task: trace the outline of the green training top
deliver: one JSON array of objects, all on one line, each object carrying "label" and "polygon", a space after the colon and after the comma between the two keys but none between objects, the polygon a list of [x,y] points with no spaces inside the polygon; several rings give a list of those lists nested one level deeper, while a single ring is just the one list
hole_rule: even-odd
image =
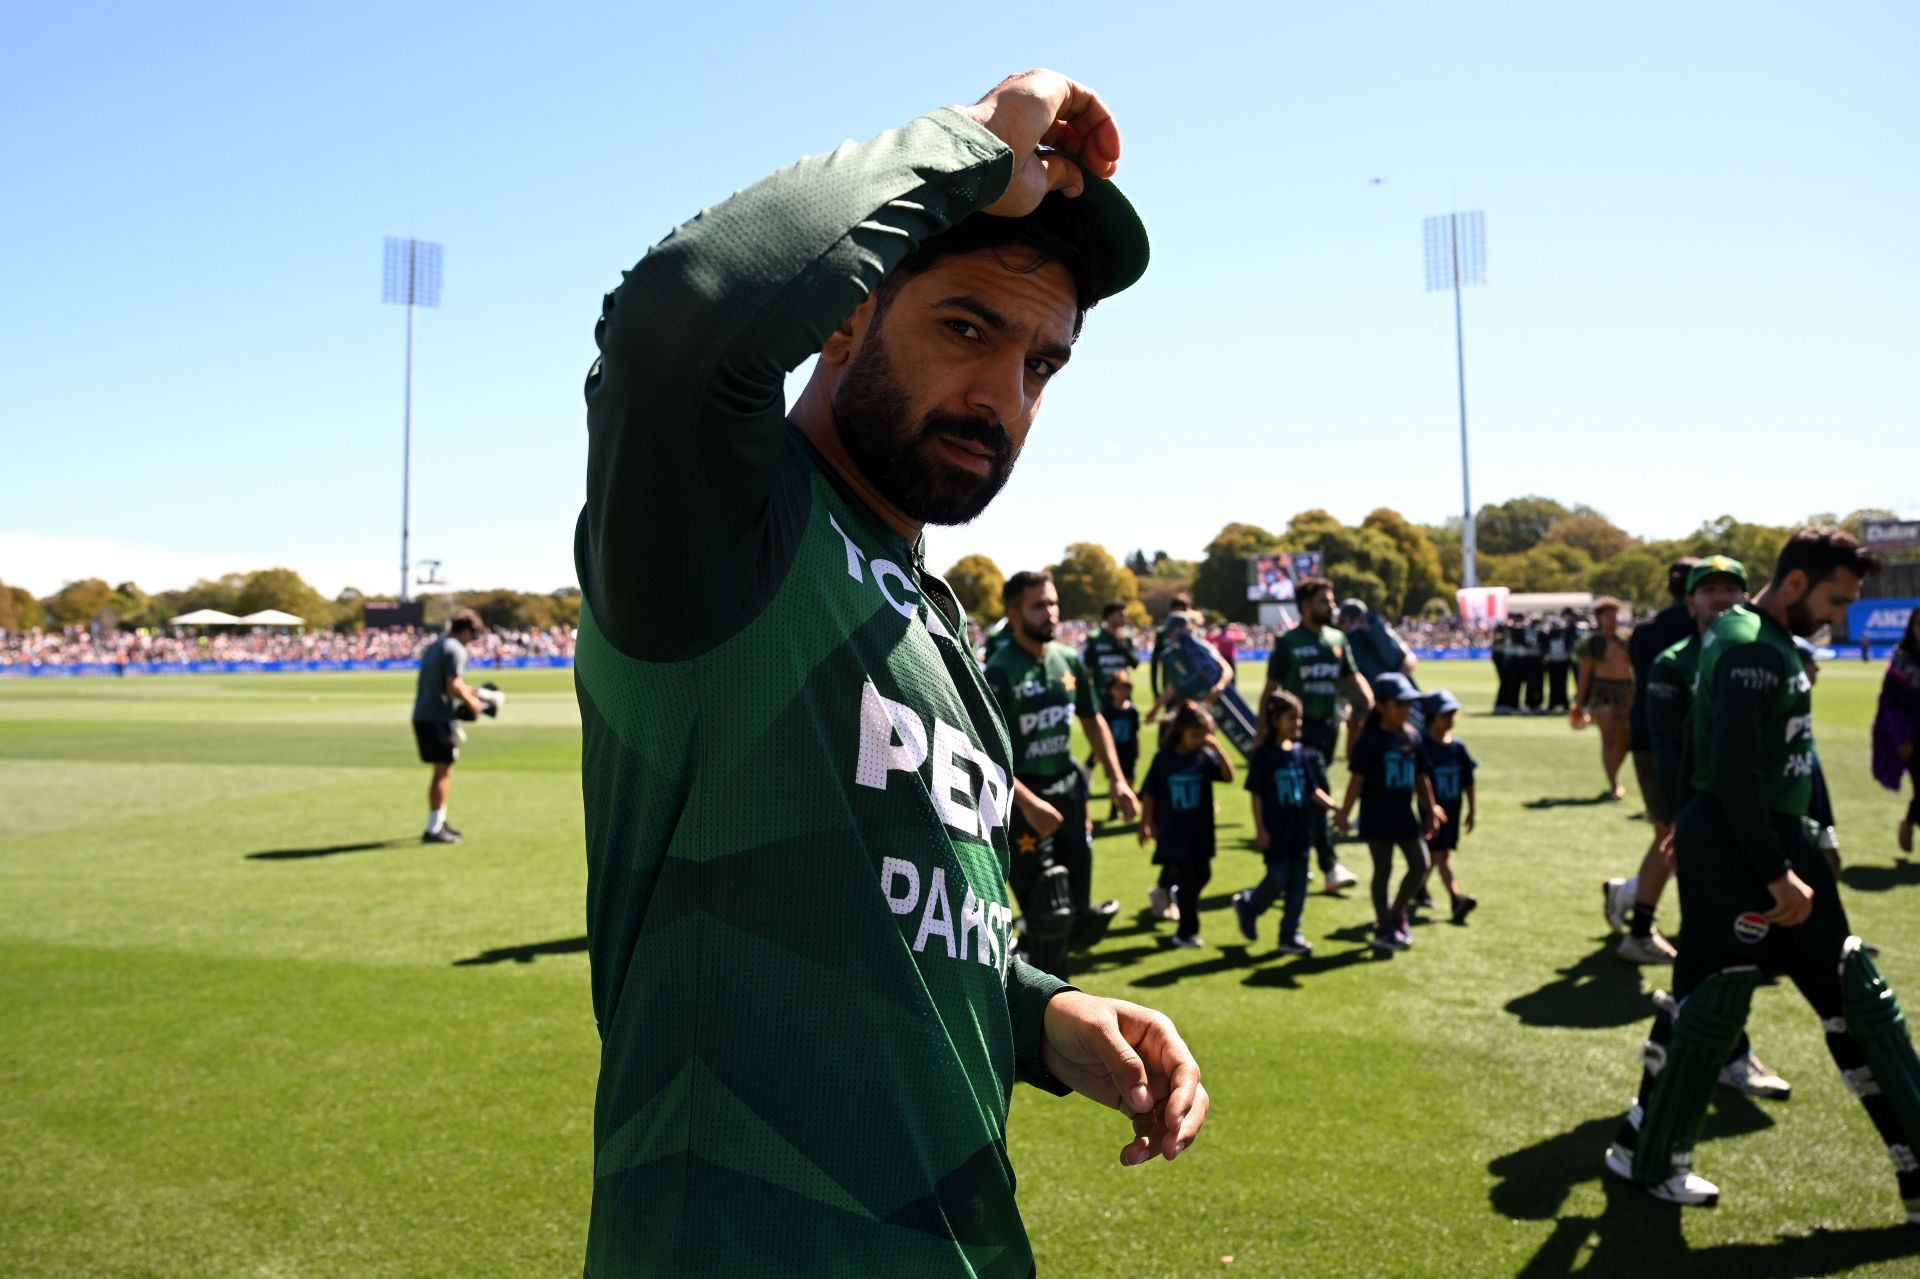
[{"label": "green training top", "polygon": [[1661,787],[1669,814],[1678,814],[1687,792],[1683,758],[1685,752],[1687,719],[1692,703],[1701,647],[1698,633],[1658,653],[1649,669],[1645,692],[1650,741],[1654,759],[1656,784]]},{"label": "green training top", "polygon": [[968,118],[941,110],[869,142],[797,163],[671,232],[605,300],[596,338],[601,354],[588,376],[589,484],[574,548],[584,595],[575,675],[583,725],[588,939],[595,1016],[602,1038],[586,1275],[1030,1275],[1033,1266],[1004,1145],[1015,1075],[1063,1092],[1040,1063],[1045,1003],[1063,985],[1008,954],[1009,746],[950,589],[922,567],[919,554],[845,491],[784,414],[782,382],[916,244],[997,197],[1012,172],[1008,148]]},{"label": "green training top", "polygon": [[1268,660],[1267,678],[1299,697],[1303,705],[1303,719],[1324,727],[1338,720],[1340,686],[1345,679],[1359,673],[1347,636],[1336,627],[1313,628],[1303,624],[1283,633],[1275,642]]},{"label": "green training top", "polygon": [[1050,784],[1076,768],[1070,749],[1073,717],[1097,714],[1097,700],[1080,657],[1066,644],[1050,641],[1039,658],[1015,641],[1002,646],[988,661],[984,675],[1003,716],[1011,742],[1014,776],[1030,785]]},{"label": "green training top", "polygon": [[1787,630],[1772,618],[1745,605],[1737,605],[1719,617],[1702,638],[1690,737],[1694,789],[1712,793],[1720,802],[1754,871],[1768,883],[1790,868],[1769,813],[1806,815],[1811,800],[1814,765],[1810,682]]},{"label": "green training top", "polygon": [[1093,678],[1094,686],[1093,692],[1096,702],[1105,696],[1108,682],[1115,673],[1122,671],[1132,672],[1138,664],[1138,656],[1130,642],[1122,641],[1103,626],[1088,635],[1083,660]]}]

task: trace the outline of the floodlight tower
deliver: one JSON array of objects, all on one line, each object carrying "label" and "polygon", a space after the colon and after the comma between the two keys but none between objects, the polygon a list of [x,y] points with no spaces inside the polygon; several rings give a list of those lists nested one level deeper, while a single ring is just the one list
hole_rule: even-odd
[{"label": "floodlight tower", "polygon": [[1463,555],[1463,587],[1477,587],[1475,519],[1471,498],[1461,296],[1463,286],[1485,285],[1485,243],[1483,211],[1474,211],[1429,217],[1424,220],[1426,291],[1452,289],[1456,324],[1456,357],[1463,495],[1462,551]]},{"label": "floodlight tower", "polygon": [[383,303],[406,305],[406,362],[403,414],[403,499],[400,559],[400,602],[411,600],[408,579],[409,552],[411,393],[413,362],[413,314],[415,306],[438,308],[440,302],[442,247],[439,243],[389,236],[385,238]]}]

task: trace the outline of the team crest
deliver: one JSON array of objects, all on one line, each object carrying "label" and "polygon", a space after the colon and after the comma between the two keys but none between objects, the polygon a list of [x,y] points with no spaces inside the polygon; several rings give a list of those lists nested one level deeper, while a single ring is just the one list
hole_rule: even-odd
[{"label": "team crest", "polygon": [[1737,940],[1744,944],[1756,944],[1765,938],[1770,931],[1770,924],[1763,914],[1749,911],[1738,915],[1733,923],[1733,931]]}]

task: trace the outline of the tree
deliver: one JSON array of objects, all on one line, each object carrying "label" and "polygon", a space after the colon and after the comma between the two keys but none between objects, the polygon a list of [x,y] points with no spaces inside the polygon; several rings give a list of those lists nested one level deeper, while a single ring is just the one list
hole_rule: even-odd
[{"label": "tree", "polygon": [[1209,543],[1192,583],[1192,598],[1196,606],[1242,622],[1255,620],[1256,608],[1247,598],[1248,556],[1277,549],[1280,539],[1266,529],[1251,524],[1229,523]]},{"label": "tree", "polygon": [[1535,494],[1511,499],[1498,505],[1484,505],[1475,517],[1476,549],[1492,555],[1512,555],[1527,550],[1540,542],[1555,523],[1575,513],[1556,501]]},{"label": "tree", "polygon": [[1739,560],[1746,567],[1750,584],[1755,590],[1771,574],[1775,560],[1793,530],[1786,527],[1744,523],[1724,514],[1717,519],[1706,521],[1688,537],[1681,540],[1682,554],[1701,556],[1723,554]]},{"label": "tree", "polygon": [[1587,575],[1586,588],[1599,595],[1611,595],[1630,602],[1640,608],[1663,607],[1667,601],[1668,566],[1673,557],[1657,548],[1642,546],[1632,548],[1592,567]]},{"label": "tree", "polygon": [[964,556],[948,570],[945,576],[963,610],[975,621],[985,624],[1003,615],[1004,575],[991,558],[977,553]]},{"label": "tree", "polygon": [[1105,604],[1113,599],[1125,603],[1138,598],[1137,580],[1131,570],[1118,563],[1104,547],[1090,543],[1076,543],[1068,546],[1061,562],[1050,567],[1060,599],[1060,610],[1062,618],[1098,619]]},{"label": "tree", "polygon": [[1440,560],[1442,580],[1449,583],[1461,583],[1464,579],[1464,557],[1462,543],[1462,522],[1459,517],[1451,517],[1438,525],[1417,525],[1435,548]]},{"label": "tree", "polygon": [[113,588],[99,578],[90,578],[65,584],[58,592],[43,601],[45,611],[53,624],[59,626],[81,625],[99,618],[111,603],[114,595]]},{"label": "tree", "polygon": [[1543,540],[1550,543],[1562,543],[1582,549],[1595,561],[1604,561],[1624,552],[1636,543],[1636,539],[1601,516],[1589,514],[1574,514],[1557,521],[1546,531]]},{"label": "tree", "polygon": [[462,593],[460,605],[472,609],[490,629],[523,631],[545,628],[553,624],[553,600],[549,596],[519,592],[503,588]]},{"label": "tree", "polygon": [[1410,613],[1433,598],[1448,599],[1453,596],[1454,580],[1445,576],[1438,550],[1425,531],[1391,508],[1379,507],[1363,520],[1363,527],[1376,530],[1388,536],[1407,562],[1408,576],[1403,598],[1403,612]]},{"label": "tree", "polygon": [[[1153,570],[1153,564],[1148,559],[1143,548],[1137,548],[1125,558],[1125,565],[1134,573],[1137,578],[1149,575]],[[1164,551],[1160,554],[1164,557]]]},{"label": "tree", "polygon": [[265,610],[277,610],[300,617],[307,625],[317,627],[330,625],[334,615],[334,608],[294,570],[282,567],[258,570],[247,574],[235,598],[233,611],[242,616]]},{"label": "tree", "polygon": [[1517,554],[1495,554],[1484,557],[1482,579],[1489,584],[1505,586],[1516,592],[1575,592],[1586,590],[1594,565],[1593,559],[1581,548],[1564,543],[1545,542]]},{"label": "tree", "polygon": [[561,588],[551,593],[553,624],[568,627],[578,627],[583,592],[576,586]]},{"label": "tree", "polygon": [[365,594],[357,588],[349,586],[342,589],[333,602],[333,613],[332,624],[335,629],[344,633],[357,633],[365,628]]},{"label": "tree", "polygon": [[1837,520],[1809,521],[1816,523],[1836,523],[1842,528],[1857,538],[1864,539],[1866,524],[1871,521],[1894,521],[1900,519],[1894,512],[1880,508],[1862,508],[1851,512]]},{"label": "tree", "polygon": [[38,600],[25,588],[0,584],[0,631],[21,632],[43,624],[43,610]]},{"label": "tree", "polygon": [[192,586],[178,593],[175,600],[176,611],[168,617],[209,608],[232,614],[236,613],[239,596],[246,579],[242,574],[227,574],[216,580],[201,579]]}]

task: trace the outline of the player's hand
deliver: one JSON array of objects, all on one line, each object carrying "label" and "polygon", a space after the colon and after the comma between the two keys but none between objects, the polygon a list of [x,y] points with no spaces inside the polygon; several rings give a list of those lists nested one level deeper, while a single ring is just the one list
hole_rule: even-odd
[{"label": "player's hand", "polygon": [[1269,850],[1271,845],[1271,837],[1269,832],[1265,830],[1256,831],[1255,842],[1257,848],[1263,851]]},{"label": "player's hand", "polygon": [[1167,1016],[1133,1003],[1065,990],[1048,1001],[1044,1022],[1043,1064],[1056,1078],[1081,1094],[1130,1116],[1135,1136],[1119,1152],[1122,1165],[1135,1166],[1158,1156],[1173,1160],[1193,1142],[1207,1116],[1211,1104],[1193,1055]]},{"label": "player's hand", "polygon": [[1429,839],[1433,838],[1446,822],[1446,816],[1444,808],[1436,804],[1430,808],[1429,822],[1425,837]]},{"label": "player's hand", "polygon": [[1570,727],[1577,731],[1589,725],[1592,721],[1591,717],[1584,709],[1576,708],[1570,712]]},{"label": "player's hand", "polygon": [[1470,808],[1465,815],[1464,820],[1463,828],[1465,832],[1470,833],[1474,831],[1476,823],[1476,811]]},{"label": "player's hand", "polygon": [[953,108],[980,123],[1009,146],[1015,157],[1015,170],[1003,194],[982,211],[995,216],[1017,217],[1032,212],[1049,193],[1056,190],[1078,197],[1085,185],[1080,167],[1064,156],[1035,154],[1042,144],[1073,152],[1096,177],[1111,178],[1122,150],[1118,129],[1107,107],[1093,91],[1056,72],[1039,68],[1003,80],[973,106]]},{"label": "player's hand", "polygon": [[1111,786],[1111,800],[1115,810],[1123,821],[1133,821],[1140,811],[1138,796],[1130,786],[1123,781],[1114,781]]},{"label": "player's hand", "polygon": [[1343,836],[1350,834],[1348,815],[1344,810],[1334,814],[1333,823],[1336,832]]},{"label": "player's hand", "polygon": [[1814,891],[1792,871],[1788,870],[1784,875],[1767,884],[1776,905],[1764,915],[1769,922],[1791,927],[1803,923],[1811,914]]},{"label": "player's hand", "polygon": [[1156,837],[1154,828],[1151,823],[1143,822],[1139,828],[1137,839],[1139,845],[1144,848]]},{"label": "player's hand", "polygon": [[1047,801],[1036,797],[1024,813],[1026,820],[1038,837],[1045,838],[1052,836],[1059,828],[1063,821],[1063,814]]}]

